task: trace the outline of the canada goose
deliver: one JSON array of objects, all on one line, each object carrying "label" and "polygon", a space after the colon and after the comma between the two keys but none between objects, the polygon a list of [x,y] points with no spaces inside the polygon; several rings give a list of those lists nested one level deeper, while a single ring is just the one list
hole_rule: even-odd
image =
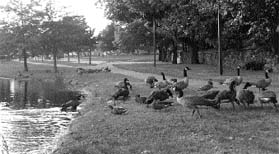
[{"label": "canada goose", "polygon": [[163,101],[169,98],[169,97],[173,97],[173,95],[171,91],[169,90],[171,89],[165,89],[161,90],[156,90],[152,91],[148,98],[147,97],[146,104],[150,104],[154,102],[152,101],[158,100]]},{"label": "canada goose", "polygon": [[68,108],[71,107],[71,111],[76,111],[79,104],[80,106],[81,102],[81,99],[84,98],[85,98],[85,96],[81,94],[80,94],[76,96],[71,100],[70,100],[65,103],[61,105],[61,111],[67,111]]},{"label": "canada goose", "polygon": [[206,99],[215,99],[215,98],[220,91],[221,90],[211,90],[209,91],[208,91],[204,94],[200,96],[204,97]]},{"label": "canada goose", "polygon": [[169,87],[169,86],[173,84],[167,80],[166,79],[165,75],[162,71],[161,74],[163,78],[163,80],[161,81],[155,82],[154,85],[155,88],[159,88],[160,89]]},{"label": "canada goose", "polygon": [[141,97],[140,94],[137,94],[135,97],[135,101],[140,104],[145,104],[147,97]]},{"label": "canada goose", "polygon": [[251,85],[257,86],[255,87],[259,88],[259,92],[261,89],[266,90],[267,87],[271,84],[272,80],[269,76],[268,74],[269,72],[267,69],[265,72],[265,79],[258,80],[257,82],[251,82],[250,81]]},{"label": "canada goose", "polygon": [[127,82],[124,82],[125,87],[124,85],[124,87],[117,90],[111,97],[111,98],[113,101],[115,105],[115,100],[117,100],[121,98],[122,98],[123,101],[127,100],[129,97],[130,92],[129,91]]},{"label": "canada goose", "polygon": [[189,84],[189,80],[187,75],[187,71],[192,69],[188,68],[190,67],[186,67],[183,69],[184,79],[183,80],[178,82],[173,85],[173,87],[176,87],[183,90],[183,89],[187,88]]},{"label": "canada goose", "polygon": [[83,75],[81,74],[85,73],[85,69],[81,68],[77,68],[76,71],[79,75]]},{"label": "canada goose", "polygon": [[145,79],[145,83],[149,85],[150,88],[153,88],[154,87],[154,83],[159,81],[153,76],[149,76]]},{"label": "canada goose", "polygon": [[121,106],[117,106],[109,105],[107,106],[111,109],[111,113],[116,114],[120,114],[118,115],[125,114],[128,112],[128,109]]},{"label": "canada goose", "polygon": [[116,83],[115,87],[119,89],[121,88],[125,88],[126,85],[130,87],[130,90],[132,90],[132,86],[127,78],[124,78],[124,81],[120,81]]},{"label": "canada goose", "polygon": [[275,108],[277,112],[278,110],[276,104],[278,101],[277,102],[277,97],[274,91],[269,91],[271,90],[266,91],[266,89],[262,88],[262,91],[259,96],[258,99],[261,104],[261,105],[263,108],[263,104],[268,103],[273,103],[273,104]]},{"label": "canada goose", "polygon": [[193,96],[183,97],[183,90],[179,88],[175,87],[174,90],[177,98],[176,99],[178,103],[189,108],[190,109],[192,109],[192,115],[193,117],[196,110],[199,117],[200,119],[201,117],[201,115],[199,111],[199,107],[202,106],[210,106],[216,109],[219,109],[219,107],[215,101],[216,100],[210,100],[200,96]]},{"label": "canada goose", "polygon": [[242,90],[240,90],[237,94],[237,101],[239,101],[239,103],[243,104],[243,105],[246,109],[246,104],[249,108],[249,105],[254,103],[255,96],[253,92],[247,89],[247,88],[251,86],[251,85],[248,81],[244,86]]},{"label": "canada goose", "polygon": [[223,83],[223,84],[228,85],[230,85],[231,82],[234,81],[236,82],[236,86],[240,85],[242,83],[243,79],[240,75],[240,66],[237,66],[237,76],[230,78],[226,79]]},{"label": "canada goose", "polygon": [[215,98],[216,103],[220,106],[221,103],[226,101],[222,101],[224,100],[229,100],[226,102],[231,102],[231,103],[233,107],[234,110],[235,108],[234,104],[235,100],[238,105],[240,103],[236,101],[236,83],[238,82],[234,81],[233,81],[230,83],[229,90],[224,90],[219,92]]},{"label": "canada goose", "polygon": [[207,91],[211,89],[212,87],[213,89],[213,84],[212,79],[209,79],[207,84],[199,88],[198,91]]}]

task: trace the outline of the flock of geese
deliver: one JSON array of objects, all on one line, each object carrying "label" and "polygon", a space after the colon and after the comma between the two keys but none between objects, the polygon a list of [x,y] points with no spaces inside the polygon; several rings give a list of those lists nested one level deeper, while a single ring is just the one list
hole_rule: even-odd
[{"label": "flock of geese", "polygon": [[[192,70],[188,67],[183,68],[183,74],[184,78],[180,81],[177,79],[171,79],[167,80],[164,73],[161,72],[162,78],[161,82],[153,76],[150,76],[145,79],[145,83],[151,88],[156,89],[151,92],[149,96],[143,97],[138,94],[134,97],[136,102],[142,104],[146,104],[147,106],[157,110],[163,109],[173,105],[176,102],[192,110],[192,117],[196,112],[201,119],[201,115],[199,110],[203,106],[208,106],[220,110],[220,105],[223,103],[231,103],[234,110],[235,110],[235,104],[242,105],[246,108],[255,103],[255,93],[247,88],[251,87],[255,87],[259,89],[258,100],[263,108],[263,104],[272,103],[277,111],[277,107],[276,105],[277,101],[275,92],[267,89],[270,85],[272,81],[268,74],[268,70],[265,71],[265,78],[261,79],[256,82],[243,82],[243,78],[240,75],[240,68],[238,65],[237,70],[237,76],[232,77],[227,79],[219,83],[221,84],[229,86],[228,89],[222,90],[212,90],[213,86],[212,78],[208,80],[207,84],[199,88],[198,91],[202,92],[201,94],[192,96],[185,96],[184,91],[189,85],[189,79],[186,71]],[[113,103],[110,104],[109,107],[112,113],[119,114],[127,113],[128,110],[122,106],[116,105],[115,101],[120,100],[126,101],[129,98],[130,90],[132,90],[132,86],[128,79],[124,77],[124,80],[117,83],[115,86],[117,89],[113,94],[110,99]],[[237,91],[236,87],[242,85],[240,84],[245,83],[242,89]],[[175,95],[176,101],[169,99],[174,97]]]}]

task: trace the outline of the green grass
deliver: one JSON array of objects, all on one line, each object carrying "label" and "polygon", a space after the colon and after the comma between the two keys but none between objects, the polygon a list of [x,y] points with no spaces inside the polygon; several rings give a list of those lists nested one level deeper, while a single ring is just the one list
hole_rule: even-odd
[{"label": "green grass", "polygon": [[[91,66],[96,66],[96,64],[92,64],[90,65],[87,63],[82,63],[78,64],[78,63],[72,61],[68,62],[69,61],[63,61],[57,60],[57,64],[59,65],[59,64],[72,66],[73,67]],[[53,61],[52,60],[42,61],[38,60],[40,61],[30,60],[30,62],[40,63],[51,64],[53,65]]]},{"label": "green grass", "polygon": [[[246,110],[241,107],[237,106],[235,111],[232,110],[231,104],[222,104],[221,112],[213,109],[201,109],[202,119],[197,119],[197,117],[191,117],[191,111],[178,105],[169,108],[161,111],[156,111],[141,104],[137,104],[134,100],[136,93],[146,96],[152,91],[142,81],[134,78],[128,77],[133,86],[130,99],[124,103],[119,104],[129,109],[127,115],[115,115],[111,114],[107,106],[106,101],[115,90],[113,85],[127,76],[109,73],[101,73],[87,74],[80,76],[75,73],[75,69],[71,68],[59,68],[66,81],[75,80],[75,84],[72,88],[79,89],[86,88],[89,94],[86,100],[81,106],[82,107],[81,114],[74,119],[71,124],[68,132],[60,141],[57,148],[52,154],[138,154],[203,153],[249,153],[253,154],[272,153],[279,153],[279,114],[268,104],[263,109],[254,104],[251,109]],[[185,65],[159,65],[156,69],[146,65],[128,65],[120,67],[128,67],[133,70],[157,73],[164,71],[168,75],[182,77],[182,69]],[[217,71],[215,73],[213,67],[200,65],[189,65],[193,70],[188,72],[190,77],[205,80],[210,77],[216,80],[223,77],[219,77]],[[12,77],[18,71],[23,69],[22,64],[15,62],[8,62],[0,65],[0,75],[8,77]],[[30,72],[32,72],[35,77],[50,78],[56,75],[51,73],[45,70],[52,70],[52,66],[33,65],[29,65]],[[253,74],[244,71],[242,73],[246,80],[250,79],[253,80],[263,77],[262,72],[252,72]],[[190,86],[185,92],[187,95],[196,94]],[[225,75],[229,76],[235,73],[226,71]],[[276,81],[276,74],[271,74],[272,78]],[[274,81],[273,86],[278,85]]]},{"label": "green grass", "polygon": [[[134,61],[145,62],[149,62],[153,61],[153,56],[151,55],[121,55],[117,56],[109,55],[107,56],[96,56],[92,57],[92,61],[104,61],[108,62],[125,61]],[[88,59],[88,57],[83,57],[83,59]]]},{"label": "green grass", "polygon": [[[122,80],[125,76],[117,74],[105,73],[91,75],[90,85],[87,89],[90,94],[84,104],[82,104],[83,109],[80,116],[75,119],[70,126],[68,134],[61,140],[59,148],[55,150],[54,154],[93,154],[105,153],[112,154],[133,154],[148,153],[152,154],[189,153],[254,153],[279,153],[279,143],[279,114],[274,111],[271,106],[267,106],[263,109],[257,107],[253,107],[249,110],[245,110],[241,107],[237,107],[233,112],[230,104],[222,105],[222,111],[217,111],[211,108],[200,110],[204,118],[200,119],[192,117],[190,110],[177,105],[161,111],[156,111],[141,104],[137,104],[134,100],[135,94],[148,95],[151,90],[140,80],[129,77],[131,83],[134,85],[130,100],[120,104],[129,110],[127,115],[113,115],[107,107],[106,100],[115,90],[113,86],[115,82]],[[186,90],[185,93],[190,94],[194,94],[192,90]]]}]

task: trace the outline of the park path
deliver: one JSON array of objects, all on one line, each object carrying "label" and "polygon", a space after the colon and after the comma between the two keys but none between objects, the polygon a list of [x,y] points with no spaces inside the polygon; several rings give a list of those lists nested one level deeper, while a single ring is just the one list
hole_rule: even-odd
[{"label": "park path", "polygon": [[[147,62],[127,61],[120,61],[110,62],[103,61],[95,63],[98,65],[90,66],[91,65],[86,66],[82,65],[78,66],[72,66],[64,64],[59,64],[56,66],[61,67],[75,68],[80,67],[87,69],[94,69],[104,67],[108,67],[110,68],[112,73],[115,73],[124,75],[132,77],[138,79],[143,80],[149,76],[153,76],[160,80],[162,77],[161,75],[150,73],[146,73],[138,72],[130,70],[122,69],[115,66],[113,65],[116,64],[125,64],[127,65],[132,64],[149,63],[153,63],[151,62]],[[205,84],[206,84],[207,81],[195,79],[190,78],[189,87],[190,88],[194,90],[198,89],[200,87]],[[227,87],[218,84],[220,83],[214,82],[214,87],[218,88],[219,89],[224,89]],[[27,63],[38,65],[54,65],[52,64],[36,62],[29,62]],[[81,63],[89,63],[85,60],[81,59],[80,62]],[[176,77],[172,76],[166,76],[167,79],[173,78],[177,78]],[[76,63],[78,63],[77,62],[73,60],[70,62]],[[184,78],[178,78],[178,80],[182,80]]]}]

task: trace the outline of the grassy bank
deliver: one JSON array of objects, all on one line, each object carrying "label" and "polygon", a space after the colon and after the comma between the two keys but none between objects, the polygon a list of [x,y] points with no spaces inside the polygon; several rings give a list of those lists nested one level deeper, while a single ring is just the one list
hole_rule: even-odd
[{"label": "grassy bank", "polygon": [[[107,106],[106,101],[116,89],[112,86],[118,81],[123,80],[124,76],[119,74],[107,73],[101,73],[77,75],[74,68],[58,68],[67,81],[72,80],[76,81],[72,88],[84,88],[90,93],[85,102],[81,104],[82,109],[80,115],[73,120],[66,135],[60,139],[57,149],[54,149],[54,154],[139,154],[202,153],[249,153],[253,154],[272,153],[279,153],[279,114],[274,111],[270,105],[266,105],[263,109],[254,105],[251,109],[246,110],[241,107],[237,106],[236,111],[232,111],[231,104],[222,105],[221,112],[210,108],[201,110],[202,119],[196,119],[196,117],[191,117],[191,111],[178,105],[175,105],[165,110],[157,111],[135,102],[134,97],[137,93],[145,96],[149,94],[151,90],[144,84],[143,80],[128,77],[133,86],[130,100],[120,104],[128,109],[128,114],[124,115],[115,115],[111,114]],[[155,69],[147,65],[130,65],[122,66],[139,71],[146,72],[151,71],[155,73],[163,71],[169,75],[182,77],[182,69],[185,65],[160,65]],[[189,73],[190,78],[206,79],[210,78],[219,79],[217,73],[208,66],[203,67],[194,65],[189,65],[192,69]],[[34,65],[29,65],[30,69],[34,76],[47,78],[56,75],[46,70],[52,70],[52,66]],[[22,70],[22,64],[12,62],[0,66],[2,76],[11,77],[15,75],[18,70]],[[262,77],[261,72],[255,72],[259,75],[250,75],[251,80]],[[190,87],[185,92],[187,95],[196,94]],[[249,78],[249,74],[244,74],[245,78]],[[274,74],[270,75],[274,78]]]},{"label": "grassy bank", "polygon": [[[147,88],[143,81],[128,77],[133,85],[133,89],[131,92],[131,99],[121,105],[129,109],[128,115],[113,115],[107,107],[106,100],[115,90],[113,86],[116,81],[122,80],[125,76],[117,74],[105,73],[98,73],[91,77],[90,83],[87,89],[90,93],[89,97],[82,105],[83,109],[80,116],[72,122],[67,135],[62,138],[59,144],[59,148],[54,151],[54,154],[102,154],[144,154],[197,153],[254,153],[279,153],[278,140],[279,132],[279,114],[274,111],[271,106],[267,106],[263,109],[257,107],[253,107],[249,110],[245,110],[241,107],[237,107],[236,111],[232,111],[231,104],[222,105],[222,110],[218,111],[211,109],[205,109],[201,111],[204,116],[201,120],[191,116],[190,110],[177,105],[161,111],[157,111],[135,102],[133,97],[138,93],[144,95],[149,94],[151,90]],[[184,92],[187,94],[193,94],[192,90],[189,89]]]}]

